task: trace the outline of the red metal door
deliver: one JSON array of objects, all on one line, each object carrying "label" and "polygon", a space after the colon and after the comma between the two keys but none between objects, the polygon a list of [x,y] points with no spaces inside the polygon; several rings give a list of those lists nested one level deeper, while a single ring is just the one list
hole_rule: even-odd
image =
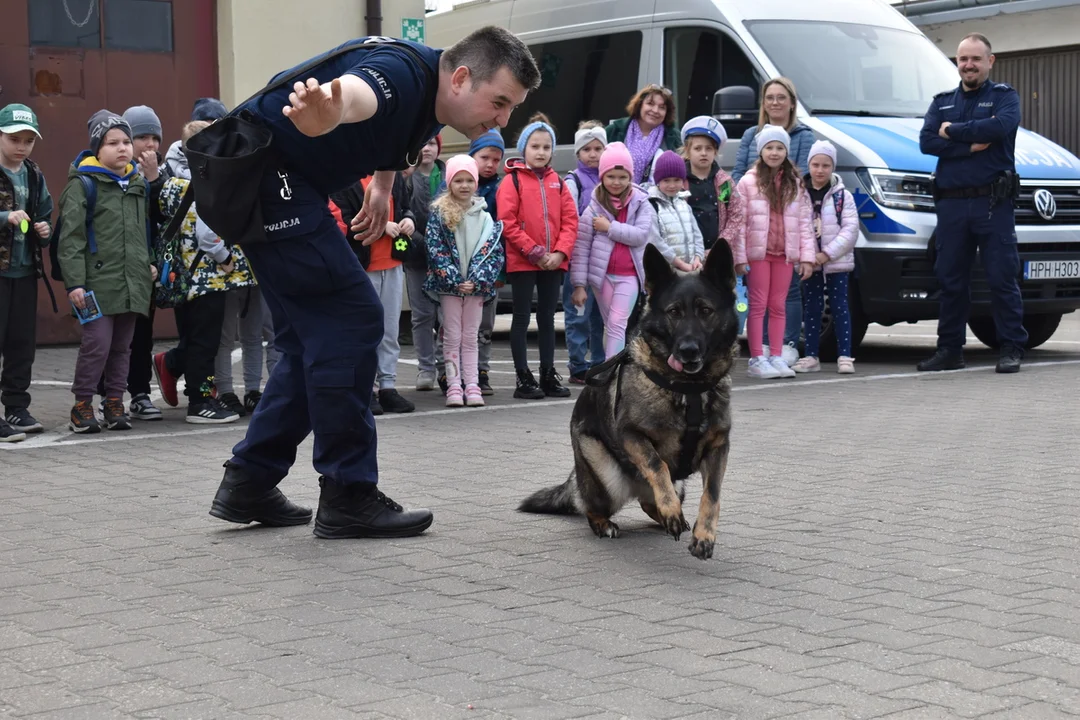
[{"label": "red metal door", "polygon": [[[4,32],[0,34],[0,106],[14,102],[29,104],[38,115],[43,138],[35,147],[33,158],[41,165],[56,202],[65,184],[70,163],[87,144],[87,119],[102,107],[121,114],[129,106],[143,104],[153,107],[163,123],[162,155],[179,136],[182,125],[188,120],[195,98],[218,95],[215,0],[0,0],[0,17],[4,18]],[[78,342],[78,324],[68,315],[66,296],[60,283],[52,282],[61,313],[54,315],[47,293],[41,290],[38,307],[38,342],[43,345]],[[154,322],[157,336],[176,335],[171,311],[159,311]]]}]

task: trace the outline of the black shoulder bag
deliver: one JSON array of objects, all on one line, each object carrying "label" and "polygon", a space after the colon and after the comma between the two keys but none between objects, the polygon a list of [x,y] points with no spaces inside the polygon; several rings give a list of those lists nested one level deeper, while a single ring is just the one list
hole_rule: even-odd
[{"label": "black shoulder bag", "polygon": [[[193,177],[184,197],[193,193],[200,218],[221,237],[231,244],[259,243],[266,240],[259,194],[261,179],[274,160],[270,149],[273,133],[257,117],[243,106],[261,96],[277,90],[305,77],[314,68],[336,57],[359,48],[394,45],[411,54],[425,71],[427,82],[427,100],[431,99],[438,82],[416,49],[403,42],[381,38],[375,42],[369,41],[347,45],[330,54],[315,59],[293,72],[268,85],[238,105],[236,110],[194,135],[188,141],[185,151]],[[426,137],[419,140],[414,138],[410,146],[427,141]]]}]

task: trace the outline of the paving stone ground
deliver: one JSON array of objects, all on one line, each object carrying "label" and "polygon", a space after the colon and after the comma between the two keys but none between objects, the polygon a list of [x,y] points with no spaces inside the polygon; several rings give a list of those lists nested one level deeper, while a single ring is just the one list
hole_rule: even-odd
[{"label": "paving stone ground", "polygon": [[[418,413],[378,421],[383,489],[402,504],[432,506],[437,520],[422,538],[376,541],[318,541],[308,528],[231,527],[206,515],[229,449],[242,435],[243,424],[205,431],[182,424],[182,410],[169,410],[165,422],[89,439],[63,433],[73,348],[40,350],[34,408],[50,432],[0,450],[0,716],[39,718],[585,718],[831,718],[1062,718],[1080,716],[1080,476],[1076,443],[1080,425],[1080,318],[1067,316],[1057,336],[1016,376],[995,376],[992,351],[974,346],[968,371],[917,377],[912,366],[932,345],[933,326],[874,330],[852,379],[824,373],[791,381],[752,382],[739,375],[733,397],[736,421],[714,560],[699,562],[634,508],[617,516],[624,535],[615,541],[593,538],[584,519],[521,515],[514,508],[529,491],[564,479],[571,466],[567,402],[510,401],[508,351],[499,341],[496,406],[478,411],[444,411],[433,394],[406,393],[420,404]],[[300,503],[318,502],[309,441],[282,489]],[[692,523],[700,490],[691,482],[686,508]]]}]

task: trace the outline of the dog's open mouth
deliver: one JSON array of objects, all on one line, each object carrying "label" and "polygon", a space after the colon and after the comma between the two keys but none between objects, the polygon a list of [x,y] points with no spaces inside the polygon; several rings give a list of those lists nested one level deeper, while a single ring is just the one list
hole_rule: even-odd
[{"label": "dog's open mouth", "polygon": [[704,367],[704,363],[701,359],[690,362],[684,362],[677,359],[673,353],[668,359],[668,365],[677,372],[689,374],[695,374],[701,371]]}]

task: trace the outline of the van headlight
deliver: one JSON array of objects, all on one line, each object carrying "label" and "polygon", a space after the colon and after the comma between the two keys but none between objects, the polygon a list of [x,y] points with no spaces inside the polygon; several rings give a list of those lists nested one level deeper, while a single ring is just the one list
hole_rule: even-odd
[{"label": "van headlight", "polygon": [[934,211],[934,204],[931,188],[931,176],[926,174],[893,172],[889,170],[869,168],[860,168],[856,173],[863,187],[876,203],[884,207],[907,210],[922,211]]}]

